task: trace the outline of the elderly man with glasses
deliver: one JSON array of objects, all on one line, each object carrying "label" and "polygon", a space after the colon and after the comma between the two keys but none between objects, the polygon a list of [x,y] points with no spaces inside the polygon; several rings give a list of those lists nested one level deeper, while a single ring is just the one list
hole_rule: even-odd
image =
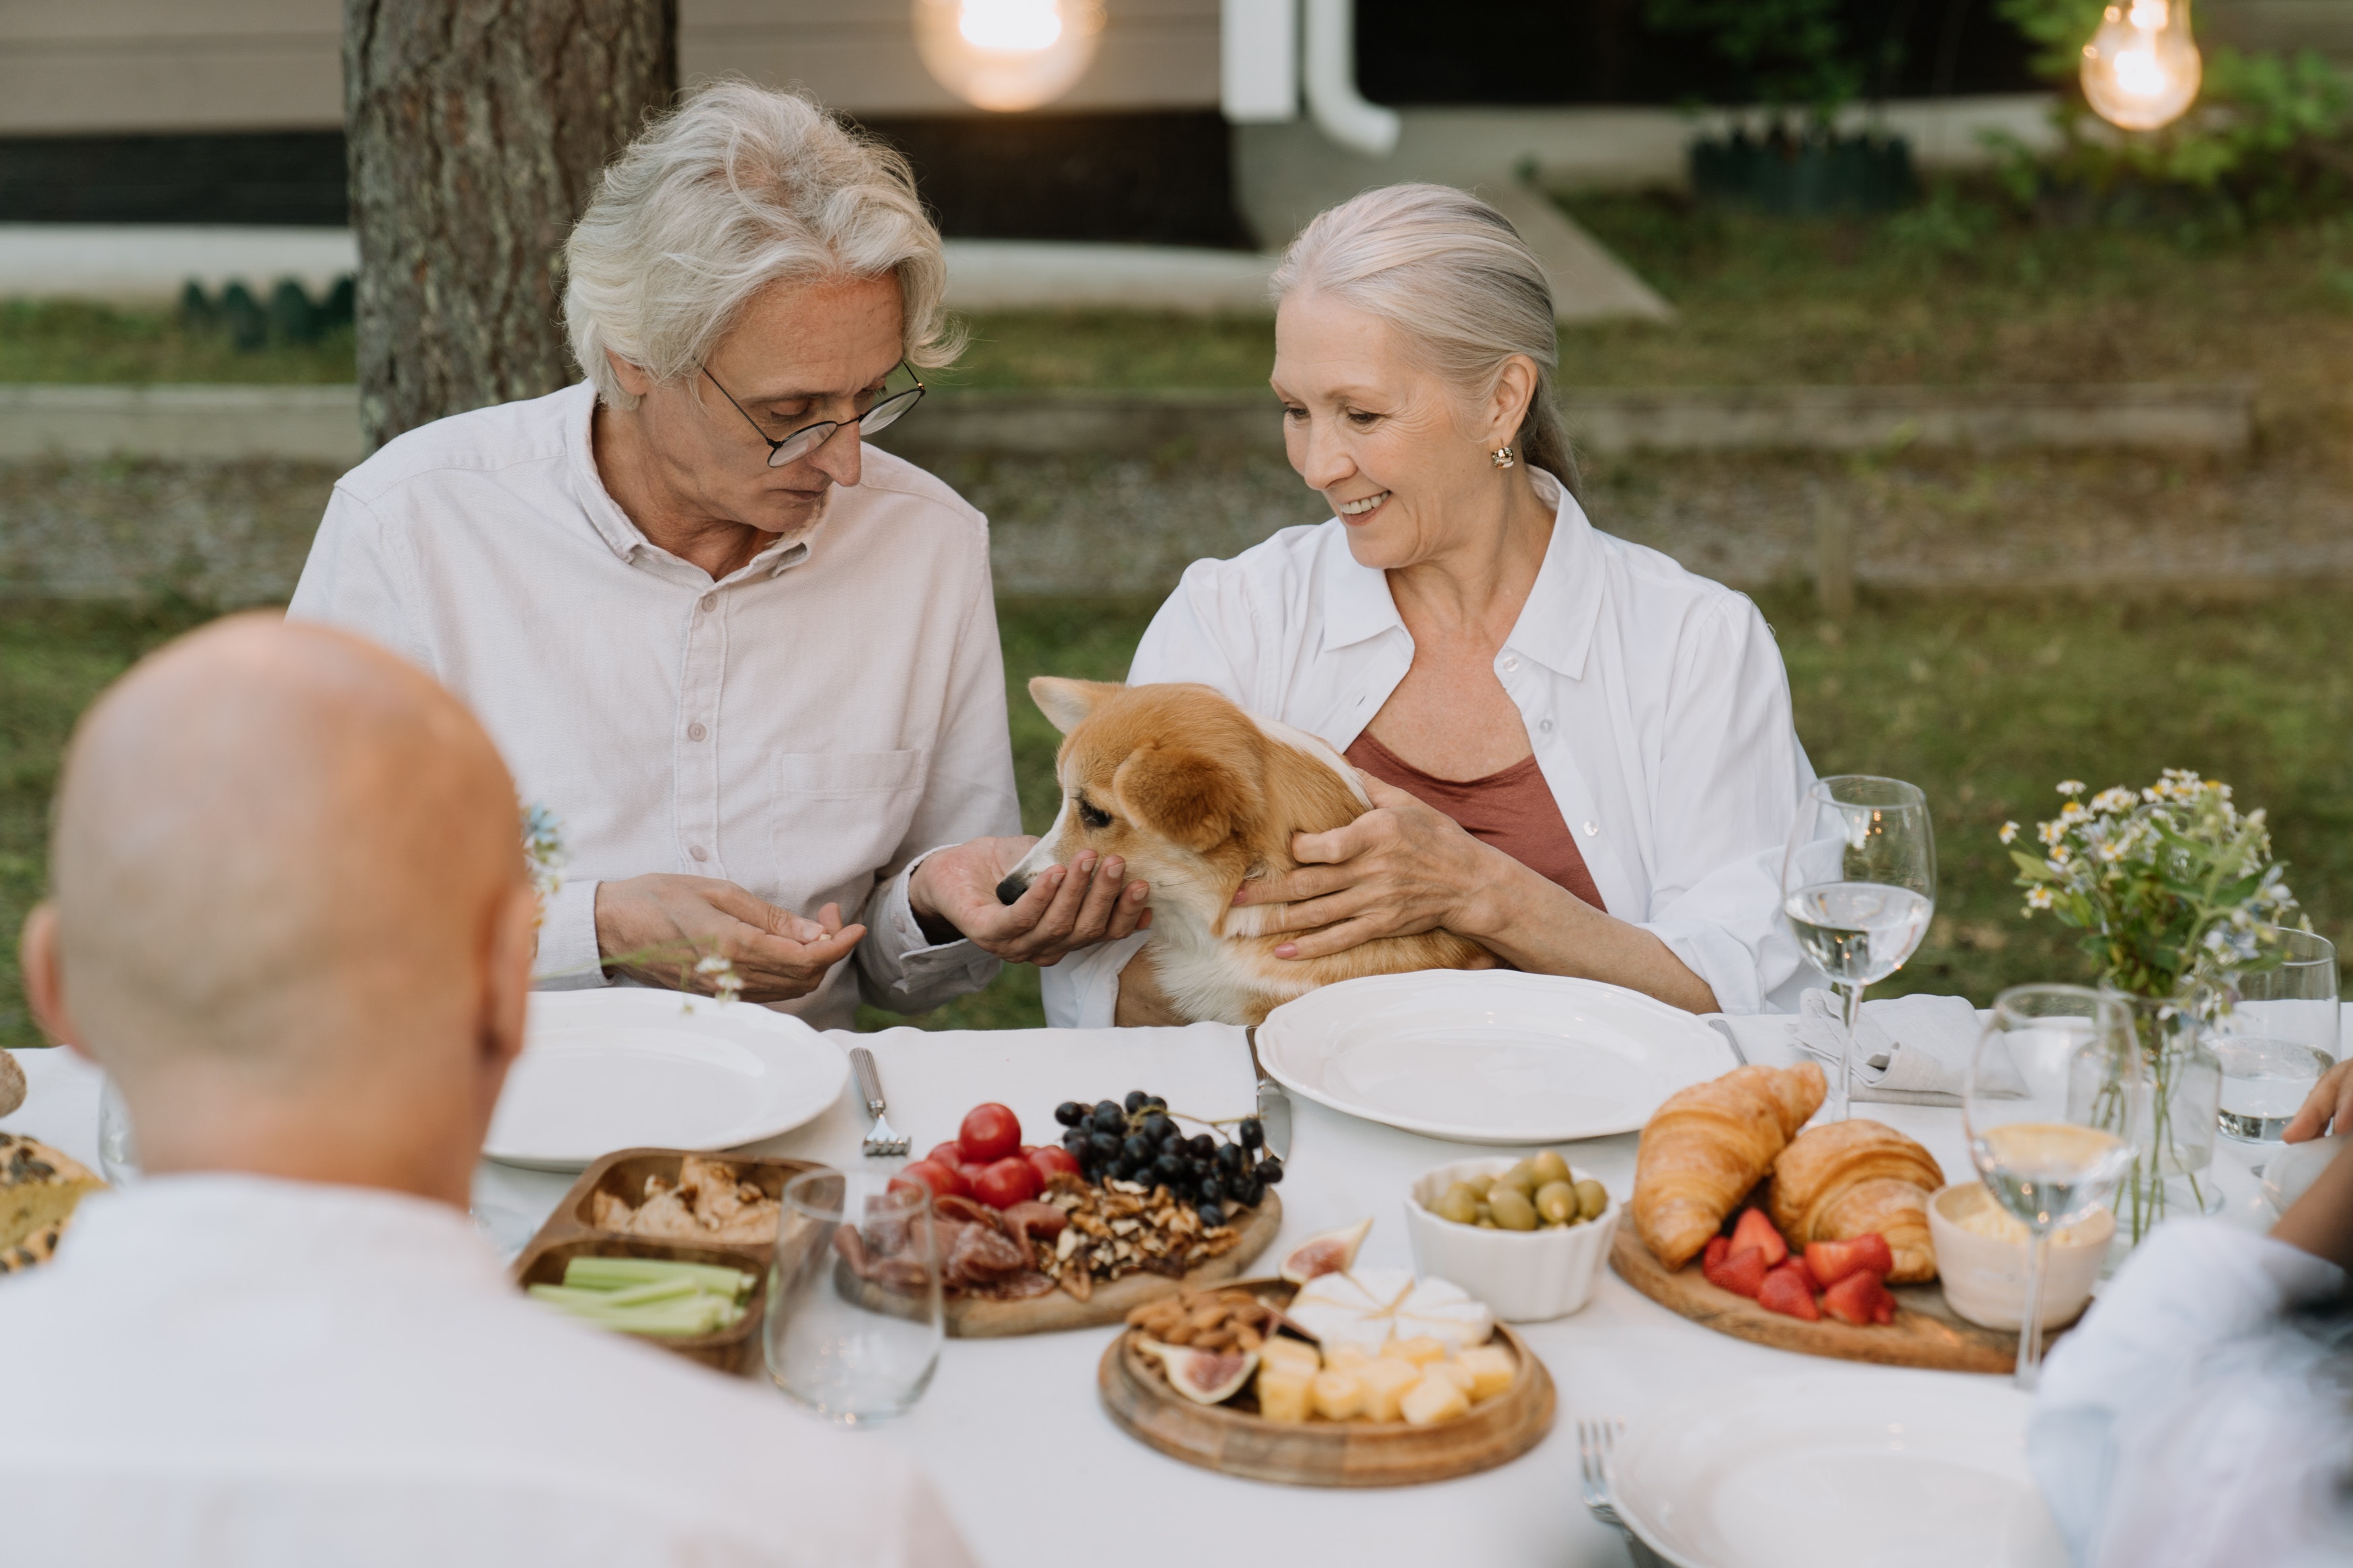
[{"label": "elderly man with glasses", "polygon": [[539,983],[589,986],[615,977],[710,988],[723,979],[826,1028],[850,1023],[859,994],[892,1011],[917,1012],[987,984],[1002,959],[1050,965],[1073,948],[1130,934],[1145,919],[1144,890],[1115,859],[1077,867],[1008,908],[994,889],[1022,854],[984,518],[931,474],[860,443],[921,402],[919,369],[954,359],[942,250],[902,160],[846,131],[803,97],[722,82],[648,129],[610,167],[565,247],[565,322],[587,381],[548,396],[447,417],[394,440],[338,483],[289,613],[363,632],[411,658],[473,705],[530,800],[558,816],[570,862],[540,934]]}]

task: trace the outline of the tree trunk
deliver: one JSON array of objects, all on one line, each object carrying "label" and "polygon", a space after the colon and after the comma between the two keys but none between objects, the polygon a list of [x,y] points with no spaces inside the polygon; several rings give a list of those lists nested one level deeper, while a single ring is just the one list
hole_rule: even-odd
[{"label": "tree trunk", "polygon": [[577,378],[559,322],[561,247],[602,166],[676,90],[676,0],[344,0],[343,53],[352,216],[358,247],[356,338],[363,426],[372,445],[451,413],[551,392]]}]

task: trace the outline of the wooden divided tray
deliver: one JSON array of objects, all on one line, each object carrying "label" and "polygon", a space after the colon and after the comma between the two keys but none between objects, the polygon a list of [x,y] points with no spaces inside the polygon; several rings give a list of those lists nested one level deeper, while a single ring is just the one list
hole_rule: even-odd
[{"label": "wooden divided tray", "polygon": [[[1893,1324],[1855,1327],[1827,1317],[1813,1323],[1764,1309],[1754,1300],[1708,1283],[1695,1260],[1679,1271],[1668,1271],[1641,1238],[1628,1213],[1612,1240],[1611,1267],[1636,1290],[1684,1317],[1721,1332],[1769,1347],[1836,1359],[1954,1372],[2007,1373],[2015,1370],[2018,1334],[1972,1324],[1953,1312],[1936,1282],[1888,1287],[1898,1305]],[[2046,1330],[2046,1346],[2063,1331]]]},{"label": "wooden divided tray", "polygon": [[[1225,1405],[1208,1407],[1179,1395],[1136,1347],[1141,1334],[1133,1329],[1117,1337],[1099,1363],[1098,1381],[1102,1402],[1116,1425],[1148,1446],[1184,1462],[1242,1478],[1293,1485],[1356,1488],[1419,1484],[1458,1477],[1505,1465],[1538,1444],[1552,1426],[1556,1402],[1552,1378],[1522,1338],[1506,1325],[1497,1324],[1495,1338],[1517,1357],[1520,1371],[1510,1387],[1454,1419],[1422,1427],[1404,1423],[1276,1423],[1261,1417],[1250,1390]],[[1261,1279],[1237,1282],[1271,1303],[1287,1305],[1296,1288],[1281,1280]]]}]

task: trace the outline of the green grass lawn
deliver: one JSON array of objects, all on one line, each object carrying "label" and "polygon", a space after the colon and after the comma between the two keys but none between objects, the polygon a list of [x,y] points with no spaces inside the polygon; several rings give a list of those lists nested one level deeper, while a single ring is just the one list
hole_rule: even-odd
[{"label": "green grass lawn", "polygon": [[[2241,804],[2270,807],[2277,848],[2317,927],[2345,946],[2353,929],[2353,666],[2342,639],[2353,605],[2343,592],[2284,595],[2258,606],[2203,606],[2062,599],[1914,598],[1870,601],[1840,626],[1820,622],[1803,592],[1762,596],[1789,668],[1799,726],[1818,771],[1889,773],[1921,784],[1935,807],[1942,868],[1940,914],[1920,954],[1881,991],[1963,992],[1982,1002],[2006,984],[2086,975],[2071,934],[2043,920],[2024,921],[1996,831],[2006,818],[2030,822],[2052,810],[2060,778],[2139,784],[2166,766],[2190,766],[2235,784]],[[42,886],[46,826],[59,751],[76,713],[141,652],[203,617],[185,606],[140,612],[18,602],[0,620],[0,1045],[36,1044],[13,961],[16,928]],[[1029,826],[1038,829],[1051,816],[1053,733],[1022,689],[1033,673],[1118,677],[1153,607],[1137,602],[1008,601],[1001,607],[1018,780]],[[988,991],[919,1020],[931,1026],[1010,1026],[1039,1023],[1035,970],[1012,968]],[[897,1021],[870,1010],[870,1027]]]}]

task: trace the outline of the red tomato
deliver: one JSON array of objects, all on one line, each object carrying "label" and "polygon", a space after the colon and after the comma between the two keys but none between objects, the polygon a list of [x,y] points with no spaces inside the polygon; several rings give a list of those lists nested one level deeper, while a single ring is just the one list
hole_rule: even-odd
[{"label": "red tomato", "polygon": [[960,1125],[958,1141],[967,1160],[987,1165],[1016,1154],[1020,1143],[1020,1127],[1016,1114],[1004,1105],[991,1102],[979,1105],[967,1113]]},{"label": "red tomato", "polygon": [[947,1166],[952,1169],[959,1167],[967,1162],[968,1158],[958,1141],[950,1140],[934,1147],[924,1157],[928,1161]]},{"label": "red tomato", "polygon": [[930,1188],[934,1196],[969,1196],[970,1184],[955,1167],[927,1159],[908,1164],[899,1174],[902,1179],[920,1182]]},{"label": "red tomato", "polygon": [[979,1179],[987,1167],[982,1163],[966,1161],[959,1163],[955,1168],[968,1187],[976,1188]]},{"label": "red tomato", "polygon": [[987,1166],[974,1184],[974,1195],[987,1205],[1002,1210],[1035,1198],[1042,1189],[1042,1179],[1036,1167],[1017,1154],[999,1160]]},{"label": "red tomato", "polygon": [[1079,1163],[1067,1148],[1057,1145],[1036,1147],[1027,1152],[1023,1157],[1037,1170],[1042,1184],[1050,1183],[1054,1175],[1060,1173],[1078,1175],[1082,1173]]}]

